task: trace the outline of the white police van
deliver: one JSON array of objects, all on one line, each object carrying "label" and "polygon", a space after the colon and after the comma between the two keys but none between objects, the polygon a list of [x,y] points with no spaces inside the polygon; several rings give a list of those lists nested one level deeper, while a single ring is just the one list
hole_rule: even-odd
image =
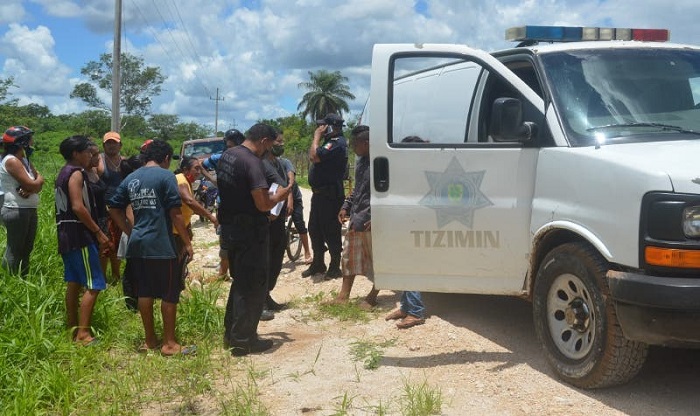
[{"label": "white police van", "polygon": [[[587,389],[628,382],[642,367],[649,345],[700,347],[700,47],[663,43],[668,37],[667,30],[652,30],[526,26],[507,30],[507,39],[523,41],[519,47],[490,54],[460,45],[398,44],[374,45],[370,97],[366,115],[371,128],[372,219],[374,267],[378,288],[519,296],[532,300],[536,333],[556,374],[568,382]],[[403,142],[408,136],[417,136],[427,143]]]}]

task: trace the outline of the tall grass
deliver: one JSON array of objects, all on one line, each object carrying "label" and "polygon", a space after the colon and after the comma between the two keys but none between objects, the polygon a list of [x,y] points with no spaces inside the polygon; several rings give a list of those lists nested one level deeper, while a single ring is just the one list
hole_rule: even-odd
[{"label": "tall grass", "polygon": [[[99,295],[92,319],[93,330],[101,342],[91,346],[79,346],[72,342],[70,330],[65,327],[65,284],[63,280],[63,264],[57,250],[53,189],[55,175],[63,164],[59,157],[45,155],[34,161],[47,179],[41,195],[38,232],[30,262],[30,274],[24,279],[0,269],[0,415],[52,414],[139,414],[145,409],[178,406],[182,409],[190,408],[196,397],[211,392],[212,364],[212,350],[221,344],[223,310],[215,304],[222,291],[220,285],[208,285],[201,289],[183,294],[178,310],[177,335],[182,345],[194,343],[198,345],[197,357],[165,358],[156,353],[138,354],[136,349],[143,341],[143,330],[139,315],[126,309],[119,285],[110,287]],[[4,227],[0,227],[0,251],[4,251],[6,238]],[[156,331],[161,332],[160,314],[156,313]],[[248,401],[257,399],[252,395]]]}]

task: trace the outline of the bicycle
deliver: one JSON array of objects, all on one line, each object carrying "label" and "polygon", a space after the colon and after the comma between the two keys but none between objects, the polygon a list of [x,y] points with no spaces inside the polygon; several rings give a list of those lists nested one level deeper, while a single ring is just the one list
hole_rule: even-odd
[{"label": "bicycle", "polygon": [[287,223],[286,228],[287,243],[286,252],[288,257],[290,261],[294,262],[300,257],[301,253],[302,245],[300,236],[295,226],[291,217],[290,218]]}]

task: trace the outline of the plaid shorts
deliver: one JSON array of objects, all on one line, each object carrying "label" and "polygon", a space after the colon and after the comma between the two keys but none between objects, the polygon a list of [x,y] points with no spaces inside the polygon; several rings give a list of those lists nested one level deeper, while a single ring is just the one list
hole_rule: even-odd
[{"label": "plaid shorts", "polygon": [[370,231],[356,231],[349,229],[346,234],[343,246],[342,259],[341,263],[342,267],[342,272],[344,276],[358,275],[362,275],[373,281],[374,277],[372,254],[372,240]]}]

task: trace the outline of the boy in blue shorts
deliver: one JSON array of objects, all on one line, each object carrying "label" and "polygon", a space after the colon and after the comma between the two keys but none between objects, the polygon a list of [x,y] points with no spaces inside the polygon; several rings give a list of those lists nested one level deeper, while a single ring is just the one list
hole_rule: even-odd
[{"label": "boy in blue shorts", "polygon": [[[102,231],[97,223],[97,209],[94,196],[88,184],[86,169],[90,168],[94,146],[86,136],[71,136],[60,143],[60,152],[66,162],[58,174],[55,184],[55,200],[58,247],[63,260],[65,272],[64,279],[67,283],[66,301],[67,319],[67,326],[73,330],[73,338],[75,342],[86,345],[96,341],[91,332],[91,317],[97,297],[100,291],[106,288],[105,278],[100,265],[98,245],[109,245],[109,239]],[[85,292],[78,308],[78,301],[82,287]]]}]

